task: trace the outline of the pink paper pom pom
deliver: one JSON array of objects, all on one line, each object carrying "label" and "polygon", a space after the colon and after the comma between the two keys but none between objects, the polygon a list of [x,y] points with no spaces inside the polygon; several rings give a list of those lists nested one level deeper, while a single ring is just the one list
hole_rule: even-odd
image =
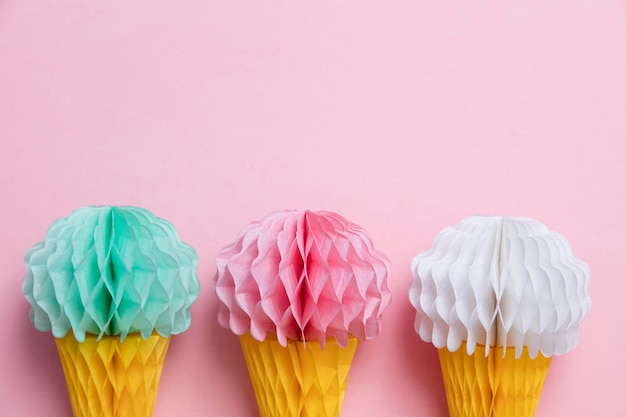
[{"label": "pink paper pom pom", "polygon": [[257,340],[265,340],[267,333],[275,334],[279,342],[285,346],[288,339],[303,340],[318,340],[323,344],[326,338],[335,337],[341,346],[345,346],[350,334],[362,340],[374,338],[380,333],[382,312],[390,305],[391,295],[387,282],[391,264],[386,256],[374,249],[370,238],[363,229],[332,212],[277,211],[257,222],[253,222],[241,231],[234,243],[222,249],[217,257],[216,293],[221,302],[218,319],[221,325],[239,335],[249,332]]}]

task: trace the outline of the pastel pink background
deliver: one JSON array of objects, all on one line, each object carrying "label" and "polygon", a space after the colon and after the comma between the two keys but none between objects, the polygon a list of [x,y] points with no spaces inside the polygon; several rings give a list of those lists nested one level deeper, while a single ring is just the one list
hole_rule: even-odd
[{"label": "pastel pink background", "polygon": [[590,263],[593,310],[582,326],[579,348],[553,360],[536,416],[626,416],[626,367],[624,321],[626,314],[626,194],[626,2],[622,1],[326,1],[177,1],[0,0],[0,267],[4,284],[0,292],[0,315],[4,320],[0,359],[0,416],[71,416],[63,377],[52,336],[35,330],[28,318],[28,305],[21,293],[24,252],[44,235],[52,220],[90,203],[140,205],[175,223],[182,239],[198,249],[202,293],[192,309],[192,328],[173,340],[163,376],[154,416],[256,416],[256,406],[237,338],[216,325],[217,302],[212,287],[215,254],[246,224],[278,208],[308,208],[334,210],[367,229],[378,247],[391,258],[393,302],[386,315],[382,337],[361,345],[354,362],[342,417],[443,417],[447,412],[436,350],[418,339],[412,328],[414,312],[407,299],[411,257],[428,246],[438,230],[477,212],[535,217],[568,237],[576,255]]}]

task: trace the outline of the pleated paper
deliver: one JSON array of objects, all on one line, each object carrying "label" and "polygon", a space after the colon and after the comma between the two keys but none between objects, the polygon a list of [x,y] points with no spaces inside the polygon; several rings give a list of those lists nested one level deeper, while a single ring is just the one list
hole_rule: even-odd
[{"label": "pleated paper", "polygon": [[536,410],[552,356],[562,354],[574,348],[578,342],[578,327],[590,308],[590,299],[587,292],[589,269],[586,264],[573,256],[570,246],[564,237],[532,219],[491,216],[475,216],[466,219],[454,227],[444,229],[436,236],[430,249],[415,256],[412,265],[414,279],[410,291],[410,299],[417,311],[415,329],[422,339],[438,348],[450,417],[533,417]]},{"label": "pleated paper", "polygon": [[38,330],[52,332],[56,338],[64,337],[70,329],[77,340],[82,343],[88,333],[100,337],[112,335],[120,336],[122,342],[128,334],[139,333],[147,340],[154,331],[165,337],[182,332],[190,325],[190,306],[198,296],[199,284],[196,273],[197,255],[191,247],[181,242],[173,226],[142,208],[101,206],[80,208],[68,216],[53,223],[43,241],[33,246],[25,256],[26,273],[22,289],[31,306],[31,318]]},{"label": "pleated paper", "polygon": [[424,341],[431,342],[437,347],[455,351],[465,342],[468,354],[473,353],[477,345],[486,346],[485,355],[494,346],[514,348],[516,357],[520,357],[525,347],[532,359],[540,353],[546,357],[563,354],[575,347],[578,342],[578,327],[590,308],[590,298],[588,294],[589,268],[585,263],[573,256],[570,245],[564,237],[532,219],[489,216],[475,216],[464,220],[456,226],[440,231],[429,250],[416,256],[412,264],[414,278],[409,297],[417,312],[415,329]]},{"label": "pleated paper", "polygon": [[232,245],[225,247],[217,256],[216,292],[220,302],[219,323],[239,336],[249,332],[256,340],[263,341],[268,333],[275,335],[281,346],[286,346],[288,340],[317,340],[323,345],[328,338],[335,338],[341,346],[346,346],[349,334],[363,340],[375,337],[380,333],[382,314],[392,299],[387,283],[391,263],[383,254],[375,250],[369,237],[361,228],[334,213],[305,211],[279,211],[247,226]]}]

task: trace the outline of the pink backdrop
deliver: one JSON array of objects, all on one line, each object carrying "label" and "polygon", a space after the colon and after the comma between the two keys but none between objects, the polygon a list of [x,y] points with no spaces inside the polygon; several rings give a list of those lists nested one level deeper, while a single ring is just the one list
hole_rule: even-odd
[{"label": "pink backdrop", "polygon": [[0,264],[4,285],[0,292],[0,316],[6,319],[0,353],[0,416],[69,416],[71,412],[52,335],[35,331],[28,318],[28,305],[21,293],[24,252],[43,237],[50,222],[80,206],[92,204],[140,205],[175,223],[182,239],[198,249],[202,292],[192,311],[191,329],[174,339],[165,367],[154,416],[254,416],[256,407],[237,338],[216,325],[217,304],[212,285],[215,255],[248,222],[278,208],[305,208],[334,210],[369,230],[378,248],[391,257],[393,302],[386,315],[382,336],[361,346],[354,361],[342,417],[445,417],[446,407],[436,350],[418,339],[412,328],[414,313],[407,299],[412,255],[427,248],[438,230],[476,212],[535,217],[564,234],[591,269],[592,312],[582,326],[580,347],[553,360],[536,416],[626,416],[623,319],[626,314],[625,198],[626,114],[626,3],[622,1],[362,1],[269,2],[177,1],[0,0]]}]

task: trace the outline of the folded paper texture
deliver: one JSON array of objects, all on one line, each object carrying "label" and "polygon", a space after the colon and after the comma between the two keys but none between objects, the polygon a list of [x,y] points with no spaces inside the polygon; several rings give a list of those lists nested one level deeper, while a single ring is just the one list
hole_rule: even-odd
[{"label": "folded paper texture", "polygon": [[376,337],[380,332],[382,312],[387,308],[391,300],[391,294],[386,282],[391,263],[383,254],[375,250],[370,239],[362,229],[335,213],[304,211],[281,211],[273,213],[243,229],[233,244],[222,249],[216,258],[217,276],[216,293],[221,302],[219,313],[219,323],[239,336],[249,331],[256,340],[265,340],[267,333],[275,335],[281,345],[286,346],[288,340],[317,340],[324,344],[327,339],[334,338],[344,347],[350,334],[362,340]]},{"label": "folded paper texture", "polygon": [[487,354],[484,346],[477,346],[475,352],[470,356],[464,346],[453,353],[446,348],[439,349],[439,354],[450,417],[532,417],[535,413],[551,359],[539,354],[532,359],[525,348],[520,358],[516,358],[514,348],[493,348]]},{"label": "folded paper texture", "polygon": [[438,348],[446,347],[453,352],[465,341],[468,353],[472,353],[478,344],[486,346],[486,354],[492,346],[515,347],[515,355],[519,358],[525,346],[533,358],[540,352],[548,357],[565,353],[575,347],[578,342],[578,326],[591,308],[588,292],[589,270],[586,264],[573,256],[570,246],[563,236],[547,229],[544,225],[532,219],[491,216],[473,216],[453,227],[444,229],[435,239],[430,249],[415,256],[412,265],[414,279],[409,298],[417,310],[415,329],[424,341],[431,342]]},{"label": "folded paper texture", "polygon": [[464,221],[455,228],[446,228],[438,234],[429,250],[416,256],[412,263],[414,278],[410,293],[410,299],[417,311],[415,329],[424,341],[431,342],[438,348],[446,347],[454,352],[465,340],[469,353],[479,344],[489,346],[495,344],[495,322],[497,307],[496,289],[499,264],[497,255],[500,244],[500,219],[488,217],[476,222]]},{"label": "folded paper texture", "polygon": [[587,292],[589,277],[589,268],[585,263],[573,256],[570,245],[562,235],[551,231],[541,223],[528,219],[516,219],[515,221],[503,219],[503,235],[500,259],[500,298],[497,337],[497,346],[515,346],[518,357],[520,352],[520,346],[526,346],[532,358],[540,351],[546,356],[558,355],[568,352],[578,344],[578,327],[590,310],[590,298]]},{"label": "folded paper texture", "polygon": [[285,348],[272,336],[261,342],[256,340],[248,333],[239,337],[250,375],[261,417],[339,417],[347,385],[349,371],[358,342],[355,337],[350,337],[345,347],[340,347],[335,339],[328,340],[322,348],[318,341],[303,342],[290,340]]},{"label": "folded paper texture", "polygon": [[378,336],[381,330],[383,312],[391,303],[391,294],[387,282],[391,261],[373,247],[371,240],[364,230],[335,213],[321,211],[276,211],[244,228],[232,244],[223,248],[217,256],[216,294],[221,302],[218,315],[219,323],[239,336],[250,374],[261,417],[338,417],[344,396],[351,362],[359,340],[366,340]]},{"label": "folded paper texture", "polygon": [[38,331],[50,331],[55,336],[75,417],[148,417],[152,415],[162,367],[171,335],[185,331],[190,326],[190,307],[199,294],[199,282],[196,274],[197,256],[195,250],[180,241],[172,224],[141,208],[134,207],[93,206],[77,209],[67,217],[59,219],[50,226],[43,241],[34,245],[25,256],[26,272],[22,289],[31,306],[30,317]]},{"label": "folded paper texture", "polygon": [[493,386],[493,361],[484,355],[484,348],[477,346],[478,351],[469,356],[462,348],[452,353],[447,348],[439,349],[440,363],[444,381],[450,417],[491,417]]},{"label": "folded paper texture", "polygon": [[589,269],[585,263],[574,257],[566,239],[534,219],[493,216],[475,216],[465,219],[456,226],[444,229],[436,236],[430,249],[417,255],[411,262],[414,278],[409,297],[417,311],[415,329],[422,339],[438,348],[450,414],[454,417],[533,417],[552,356],[562,354],[574,348],[578,342],[578,327],[590,309],[591,302],[588,293]]},{"label": "folded paper texture", "polygon": [[104,206],[79,208],[69,216],[55,221],[47,232],[45,240],[33,246],[25,256],[26,272],[22,290],[31,305],[31,317],[37,329],[52,332],[55,337],[63,337],[71,328],[76,339],[83,342],[86,334],[105,335],[120,335],[122,340],[129,334],[140,332],[146,339],[155,331],[164,336],[180,333],[188,328],[190,321],[189,307],[197,297],[200,288],[196,274],[197,255],[191,247],[181,242],[173,226],[168,222],[141,208]]},{"label": "folded paper texture", "polygon": [[530,417],[534,416],[541,394],[543,386],[551,361],[551,357],[546,357],[539,353],[535,358],[531,357],[527,348],[524,349],[520,357],[516,358],[512,351],[507,354],[502,350],[513,350],[513,348],[506,348],[496,347],[493,356],[495,363],[494,367],[495,375],[493,406],[494,410],[494,417],[504,416],[517,417]]},{"label": "folded paper texture", "polygon": [[70,331],[65,337],[56,339],[57,346],[65,375],[72,409],[75,417],[151,417],[154,407],[161,373],[170,340],[155,333],[145,340],[140,334],[131,334],[122,342],[119,336],[104,336],[99,341],[95,335],[88,335],[83,343],[79,343]]}]

